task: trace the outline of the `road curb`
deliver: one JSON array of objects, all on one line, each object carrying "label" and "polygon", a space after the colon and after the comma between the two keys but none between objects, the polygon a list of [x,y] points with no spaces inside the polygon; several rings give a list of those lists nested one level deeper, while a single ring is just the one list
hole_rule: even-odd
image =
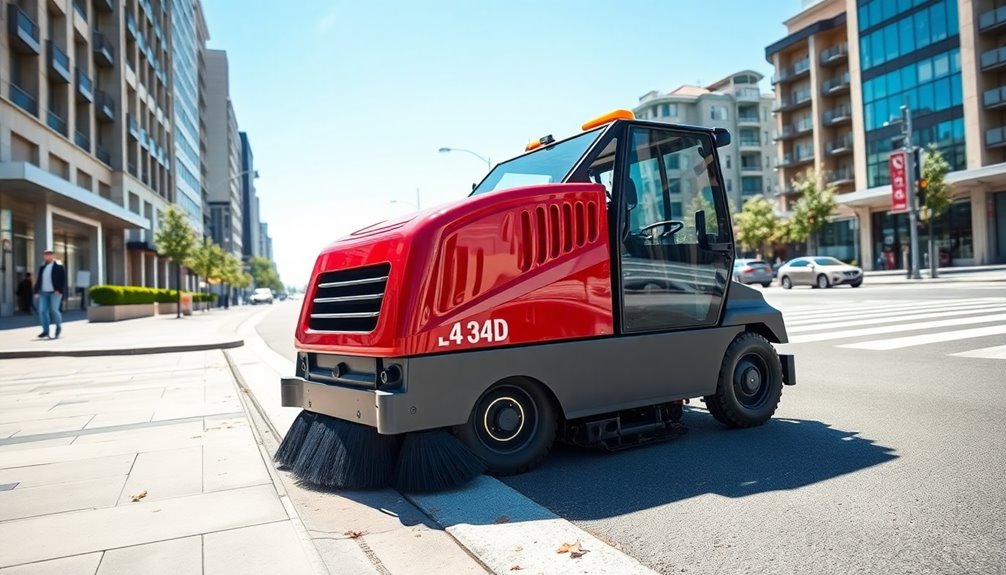
[{"label": "road curb", "polygon": [[30,349],[8,350],[0,351],[0,360],[7,359],[41,358],[48,357],[83,357],[140,355],[157,354],[230,349],[244,346],[244,339],[234,339],[209,343],[131,348],[85,349]]}]

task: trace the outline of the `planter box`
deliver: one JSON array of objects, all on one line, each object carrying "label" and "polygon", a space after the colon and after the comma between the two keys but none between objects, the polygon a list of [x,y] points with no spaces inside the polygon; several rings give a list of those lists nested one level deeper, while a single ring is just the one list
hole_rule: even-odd
[{"label": "planter box", "polygon": [[134,304],[132,305],[118,305],[104,306],[100,305],[87,308],[88,322],[109,322],[126,320],[144,317],[150,317],[155,315],[155,304]]},{"label": "planter box", "polygon": [[[157,315],[177,315],[178,303],[157,303]],[[190,301],[187,305],[183,299],[182,306],[182,315],[191,315],[192,311],[192,304]]]}]

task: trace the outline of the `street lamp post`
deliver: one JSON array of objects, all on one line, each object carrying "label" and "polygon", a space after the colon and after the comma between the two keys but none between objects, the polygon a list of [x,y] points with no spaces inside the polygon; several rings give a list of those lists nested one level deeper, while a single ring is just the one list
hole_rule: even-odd
[{"label": "street lamp post", "polygon": [[473,151],[466,149],[446,147],[442,147],[438,149],[440,153],[459,152],[465,152],[474,156],[485,162],[487,166],[491,170],[492,166],[490,159],[482,156]]},{"label": "street lamp post", "polygon": [[[417,186],[416,191],[416,198],[415,207],[417,211],[421,209],[420,196],[420,190]],[[403,203],[407,205],[410,203],[408,202],[404,202],[400,200],[394,200],[390,200],[392,204],[399,204]]]},{"label": "street lamp post", "polygon": [[906,151],[906,169],[909,181],[908,191],[910,239],[911,247],[910,255],[911,259],[911,279],[921,279],[920,268],[917,224],[918,220],[918,208],[916,204],[916,187],[914,149],[912,138],[912,121],[910,108],[906,105],[901,105],[902,119],[902,129],[904,137],[903,145]]}]

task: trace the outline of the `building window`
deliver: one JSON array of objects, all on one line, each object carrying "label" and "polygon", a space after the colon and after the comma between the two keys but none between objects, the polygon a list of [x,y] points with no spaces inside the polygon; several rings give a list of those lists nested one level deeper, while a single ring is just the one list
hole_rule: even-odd
[{"label": "building window", "polygon": [[[861,36],[861,64],[864,71],[917,50],[959,34],[959,26],[957,8],[957,0],[943,0],[928,7],[906,14],[913,7],[907,0],[874,0],[859,7],[860,30],[865,30],[903,14],[903,16],[881,27]],[[913,2],[917,7],[921,2]]]},{"label": "building window", "polygon": [[[915,145],[925,148],[931,143],[935,143],[950,165],[953,171],[966,169],[964,125],[963,117],[941,123],[927,126],[923,125],[913,126],[913,139]],[[875,187],[889,184],[889,171],[888,166],[890,153],[894,150],[897,144],[888,138],[880,138],[867,141],[867,165],[868,187]]]},{"label": "building window", "polygon": [[710,120],[728,120],[728,112],[726,106],[710,106]]},{"label": "building window", "polygon": [[878,129],[900,114],[900,107],[905,104],[916,113],[934,112],[962,105],[960,49],[954,49],[916,62],[863,82],[863,95],[866,131]]},{"label": "building window", "polygon": [[726,190],[729,192],[733,191],[732,190],[732,179],[727,177],[726,182]]},{"label": "building window", "polygon": [[732,158],[729,154],[725,156],[725,166],[727,169],[731,169],[731,164]]}]

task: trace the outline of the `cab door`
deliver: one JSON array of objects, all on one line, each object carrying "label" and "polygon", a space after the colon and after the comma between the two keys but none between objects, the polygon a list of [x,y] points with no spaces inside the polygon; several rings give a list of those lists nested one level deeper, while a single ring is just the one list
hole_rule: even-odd
[{"label": "cab door", "polygon": [[625,132],[620,169],[616,171],[619,209],[617,231],[613,236],[619,253],[622,333],[633,333],[703,328],[717,325],[721,317],[734,258],[730,220],[713,137],[708,131],[630,124]]}]

